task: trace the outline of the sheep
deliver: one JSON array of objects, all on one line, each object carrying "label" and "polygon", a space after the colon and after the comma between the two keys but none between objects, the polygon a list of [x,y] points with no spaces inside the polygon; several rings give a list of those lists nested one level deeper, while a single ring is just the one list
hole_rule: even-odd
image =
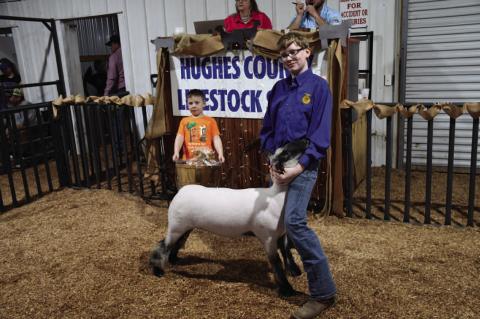
[{"label": "sheep", "polygon": [[[270,188],[231,189],[227,188],[209,188],[199,185],[187,185],[181,188],[172,201],[168,211],[168,225],[166,237],[161,241],[151,254],[149,261],[155,275],[159,277],[163,276],[167,261],[172,264],[176,262],[178,252],[184,245],[191,231],[196,228],[206,230],[219,235],[230,237],[238,237],[252,232],[262,243],[273,271],[279,294],[283,296],[290,296],[295,293],[286,276],[276,249],[280,248],[286,268],[293,275],[299,275],[300,271],[291,254],[288,245],[283,218],[283,206],[288,185],[279,185],[274,182]],[[299,158],[308,145],[308,140],[301,140],[292,142],[277,150],[270,158],[271,165],[280,171],[297,163]]]}]

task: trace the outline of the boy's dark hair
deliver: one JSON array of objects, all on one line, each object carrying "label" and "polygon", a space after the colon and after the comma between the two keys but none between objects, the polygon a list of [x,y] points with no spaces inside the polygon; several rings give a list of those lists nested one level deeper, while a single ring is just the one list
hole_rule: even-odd
[{"label": "boy's dark hair", "polygon": [[12,72],[16,75],[18,74],[18,71],[15,64],[10,60],[7,58],[1,58],[0,61],[0,70],[2,70],[2,72],[8,68],[11,68]]},{"label": "boy's dark hair", "polygon": [[205,95],[203,91],[198,89],[193,89],[189,91],[187,95],[187,98],[190,98],[194,96],[201,97],[204,102],[206,101],[206,99]]}]

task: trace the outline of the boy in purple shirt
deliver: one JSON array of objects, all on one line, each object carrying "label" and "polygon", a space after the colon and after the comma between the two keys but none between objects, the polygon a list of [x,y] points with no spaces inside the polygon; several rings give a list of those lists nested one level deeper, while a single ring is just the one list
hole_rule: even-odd
[{"label": "boy in purple shirt", "polygon": [[270,174],[277,184],[289,185],[284,210],[284,220],[288,237],[294,244],[302,260],[307,276],[311,299],[293,313],[291,317],[299,319],[313,318],[335,304],[336,287],[330,271],[327,258],[324,253],[317,235],[307,225],[307,208],[310,197],[317,178],[320,159],[325,157],[330,142],[332,99],[328,84],[324,79],[312,73],[308,65],[308,59],[311,54],[311,50],[305,39],[297,33],[292,32],[282,36],[279,40],[278,45],[281,51],[281,58],[286,69],[290,72],[290,76],[277,82],[272,89],[268,98],[268,106],[260,136],[262,149],[272,153],[277,148],[295,140],[308,139],[309,145],[299,160],[296,166],[288,168],[282,173],[270,168]]}]

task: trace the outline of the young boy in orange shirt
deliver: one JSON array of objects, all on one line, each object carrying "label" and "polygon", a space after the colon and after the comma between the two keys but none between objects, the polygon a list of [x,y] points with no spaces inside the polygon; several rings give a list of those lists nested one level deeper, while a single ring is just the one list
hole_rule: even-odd
[{"label": "young boy in orange shirt", "polygon": [[217,153],[219,162],[223,163],[225,161],[223,151],[223,147],[216,120],[203,114],[203,109],[205,105],[205,95],[201,90],[195,89],[188,92],[187,99],[188,106],[191,116],[186,117],[181,120],[174,144],[174,149],[173,160],[175,161],[180,158],[180,151],[183,145],[183,159],[187,160],[193,158],[196,151],[213,151],[212,144]]}]

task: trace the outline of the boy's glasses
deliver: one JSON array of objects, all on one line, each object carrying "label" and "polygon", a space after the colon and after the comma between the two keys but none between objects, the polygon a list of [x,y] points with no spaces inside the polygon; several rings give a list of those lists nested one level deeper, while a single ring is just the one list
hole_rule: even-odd
[{"label": "boy's glasses", "polygon": [[303,48],[299,48],[301,49],[294,49],[287,51],[285,51],[280,53],[280,56],[282,60],[286,60],[289,57],[293,59],[294,58],[296,58],[297,54],[301,51],[305,49]]}]

